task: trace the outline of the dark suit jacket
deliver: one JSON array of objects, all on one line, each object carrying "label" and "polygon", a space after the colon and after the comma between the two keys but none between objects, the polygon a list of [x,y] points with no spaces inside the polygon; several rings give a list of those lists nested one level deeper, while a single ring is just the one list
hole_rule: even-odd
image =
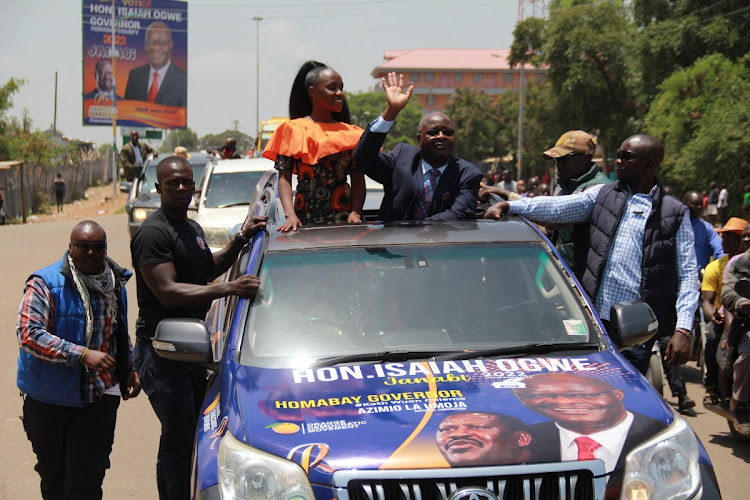
[{"label": "dark suit jacket", "polygon": [[[384,185],[384,194],[379,216],[383,221],[406,220],[413,220],[415,208],[421,199],[424,183],[421,165],[421,149],[405,143],[398,144],[391,153],[379,153],[387,134],[370,132],[368,125],[354,152],[354,160],[359,169],[368,176]],[[477,205],[479,185],[482,175],[480,169],[463,159],[451,158],[445,171],[439,177],[438,184],[426,220],[439,221],[474,219]]]},{"label": "dark suit jacket", "polygon": [[[185,71],[179,67],[172,61],[157,94],[155,103],[158,104],[181,107],[186,107],[187,103],[187,76]],[[148,84],[150,63],[133,69],[129,73],[124,98],[134,100],[147,101],[148,93]]]},{"label": "dark suit jacket", "polygon": [[[553,421],[548,421],[537,424],[528,427],[528,431],[532,438],[531,447],[533,462],[557,462],[561,461],[559,430]],[[666,424],[658,420],[632,411],[634,419],[622,448],[615,470],[620,472],[614,476],[621,476],[625,459],[630,450],[665,428]]]},{"label": "dark suit jacket", "polygon": [[[89,92],[84,94],[83,97],[85,99],[93,99],[97,97],[98,91],[95,87],[93,90]],[[118,101],[123,99],[122,96],[116,95],[116,98]],[[111,101],[111,98],[106,100]]]}]

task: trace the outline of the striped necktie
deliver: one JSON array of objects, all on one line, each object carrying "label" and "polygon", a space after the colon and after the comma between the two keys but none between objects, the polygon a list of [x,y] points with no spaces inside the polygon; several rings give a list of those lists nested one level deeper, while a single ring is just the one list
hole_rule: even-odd
[{"label": "striped necktie", "polygon": [[429,175],[425,177],[422,199],[415,209],[415,220],[424,220],[427,216],[433,199],[435,188],[437,184],[437,178],[440,174],[440,170],[434,168],[429,171]]}]

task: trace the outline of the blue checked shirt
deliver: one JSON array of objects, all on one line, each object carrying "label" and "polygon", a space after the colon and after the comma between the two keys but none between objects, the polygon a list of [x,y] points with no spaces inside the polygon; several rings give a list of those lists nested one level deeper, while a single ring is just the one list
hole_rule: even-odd
[{"label": "blue checked shirt", "polygon": [[[627,204],[610,249],[594,304],[601,318],[609,321],[611,306],[618,302],[640,299],[640,289],[642,272],[643,238],[647,218],[652,210],[655,187],[647,194],[634,194],[628,190]],[[552,197],[548,196],[528,198],[510,202],[509,213],[524,216],[535,222],[545,224],[568,224],[589,222],[595,205],[597,196],[603,185],[598,185],[578,194]],[[676,263],[678,275],[678,289],[676,306],[677,320],[676,327],[691,331],[695,312],[699,299],[697,267],[693,233],[689,212],[685,213],[676,235]]]}]

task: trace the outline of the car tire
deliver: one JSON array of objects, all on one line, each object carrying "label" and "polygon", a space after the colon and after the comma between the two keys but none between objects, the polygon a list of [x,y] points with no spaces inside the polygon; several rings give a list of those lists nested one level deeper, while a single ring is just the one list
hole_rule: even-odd
[{"label": "car tire", "polygon": [[663,369],[660,357],[658,354],[652,353],[649,363],[649,368],[647,372],[646,377],[649,382],[659,394],[663,396]]}]

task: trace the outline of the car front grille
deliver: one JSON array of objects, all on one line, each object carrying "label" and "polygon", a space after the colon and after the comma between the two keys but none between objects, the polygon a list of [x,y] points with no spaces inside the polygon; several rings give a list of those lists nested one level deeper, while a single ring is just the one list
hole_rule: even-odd
[{"label": "car front grille", "polygon": [[507,467],[489,467],[466,469],[439,469],[415,471],[348,471],[334,474],[336,484],[347,475],[349,479],[339,490],[338,498],[342,500],[547,500],[597,500],[603,498],[606,478],[600,461]]}]

